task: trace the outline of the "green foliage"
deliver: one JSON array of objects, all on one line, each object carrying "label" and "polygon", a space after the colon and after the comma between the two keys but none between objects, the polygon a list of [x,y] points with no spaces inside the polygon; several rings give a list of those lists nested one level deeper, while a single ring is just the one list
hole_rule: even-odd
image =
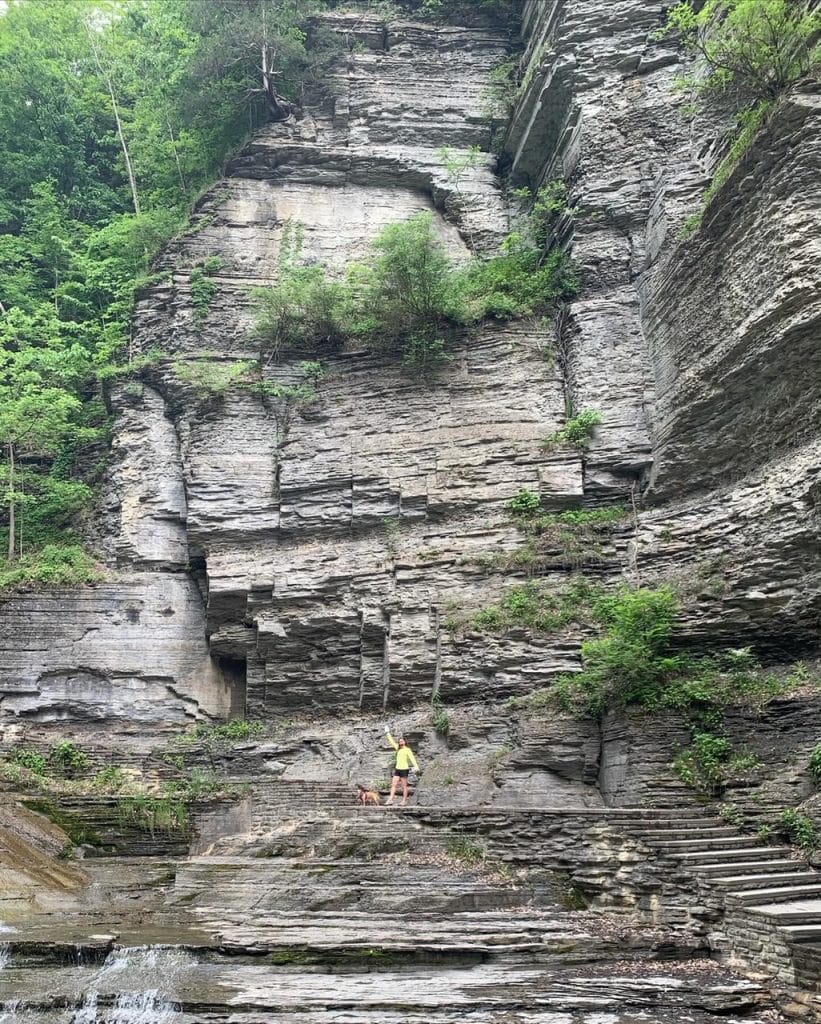
[{"label": "green foliage", "polygon": [[539,188],[531,214],[541,221],[545,221],[568,210],[568,190],[567,183],[562,179],[554,179]]},{"label": "green foliage", "polygon": [[477,145],[472,145],[466,150],[452,150],[448,147],[442,147],[436,152],[444,167],[449,181],[458,194],[459,184],[466,171],[476,168],[482,155],[482,149]]},{"label": "green foliage", "polygon": [[278,285],[272,288],[256,288],[251,290],[257,307],[253,336],[276,361],[292,351],[327,353],[335,351],[343,345],[349,329],[346,315],[350,297],[342,284],[328,280],[324,270],[318,266],[294,266],[287,263],[281,265]]},{"label": "green foliage", "polygon": [[818,58],[818,50],[812,48],[821,29],[821,16],[813,3],[800,0],[708,0],[697,8],[690,0],[684,0],[673,7],[668,17],[667,31],[678,31],[683,35],[685,44],[705,61],[709,73],[701,86],[705,89],[723,89],[732,84],[737,84],[757,99],[773,99],[810,70]]},{"label": "green foliage", "polygon": [[589,616],[592,604],[599,595],[599,590],[582,576],[577,576],[563,591],[554,591],[543,585],[533,582],[508,589],[499,603],[480,610],[469,621],[470,628],[485,632],[503,632],[518,626],[540,633],[553,633],[569,624],[585,622]]},{"label": "green foliage", "polygon": [[462,289],[468,320],[477,321],[490,317],[502,319],[548,313],[560,300],[569,298],[577,293],[578,280],[568,258],[563,252],[556,250],[546,255],[543,250],[520,233],[511,233],[502,245],[502,253],[493,257],[474,260],[463,270]]},{"label": "green foliage", "polygon": [[624,508],[620,506],[612,507],[588,509],[572,509],[557,513],[544,516],[534,522],[530,527],[535,532],[543,532],[555,526],[566,527],[588,527],[609,526],[624,519],[626,513]]},{"label": "green foliage", "polygon": [[555,688],[559,705],[566,710],[580,707],[589,714],[600,718],[609,707],[637,703],[647,707],[657,706],[662,702],[667,681],[683,668],[684,660],[668,651],[676,607],[675,597],[669,587],[657,590],[624,588],[615,594],[600,598],[593,607],[593,617],[605,628],[602,638],[585,641],[582,645],[583,668],[581,672],[561,678]]},{"label": "green foliage", "polygon": [[440,698],[437,696],[432,699],[432,723],[435,731],[440,735],[447,736],[450,730],[450,722],[448,712]]},{"label": "green foliage", "polygon": [[821,840],[821,836],[812,818],[799,812],[792,807],[783,811],[779,817],[776,826],[779,832],[791,842],[799,847],[805,852],[810,853],[817,849]]},{"label": "green foliage", "polygon": [[11,750],[10,757],[11,762],[37,775],[43,776],[47,774],[48,768],[47,758],[42,754],[34,750],[23,748]]},{"label": "green foliage", "polygon": [[514,58],[507,58],[491,69],[488,78],[488,84],[482,92],[482,113],[488,121],[506,121],[512,112],[517,96],[516,74],[519,62]]},{"label": "green foliage", "polygon": [[536,245],[542,248],[546,245],[550,228],[561,215],[569,210],[568,197],[569,193],[567,183],[561,179],[553,179],[538,189],[535,198],[529,188],[520,188],[515,191],[516,197],[524,203],[530,204],[530,210],[525,222],[527,232],[531,234]]},{"label": "green foliage", "polygon": [[13,562],[0,559],[0,589],[41,585],[74,586],[97,581],[101,578],[100,573],[94,560],[78,545],[61,545],[49,544],[39,551],[32,552]]},{"label": "green foliage", "polygon": [[221,396],[234,386],[241,383],[249,383],[254,375],[258,375],[258,364],[248,360],[224,362],[211,359],[179,360],[174,362],[174,370],[178,378],[193,387],[199,396]]},{"label": "green foliage", "polygon": [[[749,650],[728,651],[713,657],[696,659],[671,650],[672,631],[677,608],[676,596],[668,586],[657,590],[624,588],[595,602],[591,616],[604,628],[602,637],[582,643],[583,671],[561,677],[546,699],[555,701],[562,709],[600,717],[610,708],[636,704],[651,712],[670,708],[687,712],[695,724],[694,732],[709,735],[710,729],[720,725],[723,708],[731,705],[758,708],[804,682],[797,675],[783,677],[761,671]],[[730,766],[732,774],[743,774],[758,766],[753,755],[738,755]],[[694,765],[691,775],[709,777],[709,766]],[[703,751],[695,744],[695,758],[709,755],[707,739]]]},{"label": "green foliage", "polygon": [[813,780],[816,785],[821,785],[821,744],[817,744],[813,749],[810,755],[808,763],[808,770]]},{"label": "green foliage", "polygon": [[214,799],[225,792],[226,788],[225,782],[212,769],[205,769],[193,768],[188,775],[178,779],[165,782],[163,788],[163,794],[173,800],[179,800],[187,802],[202,800]]},{"label": "green foliage", "polygon": [[226,723],[210,726],[201,723],[197,725],[193,731],[193,735],[200,740],[209,740],[226,741],[230,743],[259,738],[265,734],[265,723],[257,720],[239,719],[233,719]]},{"label": "green foliage", "polygon": [[[105,415],[95,381],[138,369],[128,330],[135,296],[148,281],[152,260],[164,244],[187,223],[189,205],[221,170],[225,156],[241,142],[247,130],[263,122],[287,93],[295,100],[305,79],[314,75],[329,53],[328,35],[316,30],[307,51],[307,18],[320,6],[312,0],[250,0],[246,3],[205,4],[195,0],[145,0],[127,5],[100,0],[17,0],[0,11],[0,166],[0,444],[5,462],[0,471],[0,498],[6,509],[0,528],[12,563],[28,549],[68,543],[60,531],[76,513],[80,488],[89,485],[82,468],[100,462],[94,447],[105,443]],[[202,324],[214,295],[218,259],[210,256],[191,272],[191,297],[197,325]],[[259,61],[263,46],[274,60],[267,90],[260,78]],[[26,563],[17,579],[37,578],[38,568]],[[54,516],[40,514],[44,496]]]},{"label": "green foliage", "polygon": [[310,360],[312,361],[304,361],[300,363],[299,368],[302,373],[311,383],[315,387],[319,381],[324,377],[324,369],[322,363],[318,361]]},{"label": "green foliage", "polygon": [[515,517],[529,518],[535,516],[541,508],[541,499],[538,494],[526,488],[521,488],[517,493],[507,504],[506,508]]},{"label": "green foliage", "polygon": [[409,335],[406,343],[402,363],[405,370],[413,377],[427,379],[437,376],[452,359],[446,352],[446,342],[444,338],[432,337],[427,333],[421,332]]},{"label": "green foliage", "polygon": [[48,757],[49,763],[59,775],[65,778],[74,778],[79,774],[86,771],[89,765],[88,755],[69,740],[61,740],[50,749]]},{"label": "green foliage", "polygon": [[[821,14],[813,3],[800,0],[709,0],[701,6],[684,0],[673,7],[662,35],[675,30],[681,34],[686,46],[703,61],[708,74],[688,81],[701,93],[735,90],[736,102],[740,107],[736,134],[728,153],[720,163],[704,196],[705,207],[730,176],[751,144],[778,96],[819,63],[818,33],[821,29]],[[701,225],[703,210],[686,219],[681,235],[686,238]]]},{"label": "green foliage", "polygon": [[733,751],[729,739],[704,732],[698,732],[693,735],[690,747],[680,753],[673,764],[674,771],[688,785],[703,793],[713,793],[723,780],[726,766]]},{"label": "green foliage", "polygon": [[169,796],[161,796],[146,794],[121,798],[118,804],[118,817],[122,823],[131,825],[154,836],[158,832],[173,835],[186,835],[190,826],[190,817],[187,806],[182,800]]},{"label": "green foliage", "polygon": [[92,780],[92,786],[97,790],[110,794],[114,794],[118,793],[129,784],[129,776],[122,767],[115,765],[107,765],[96,773]]},{"label": "green foliage", "polygon": [[602,416],[597,410],[584,410],[569,418],[564,426],[544,440],[543,445],[548,450],[560,444],[566,444],[582,450],[587,447],[592,436],[594,428],[602,422]]},{"label": "green foliage", "polygon": [[[71,844],[76,846],[84,844],[102,846],[100,836],[93,830],[78,815],[62,810],[53,800],[45,798],[23,800],[23,805],[38,813],[42,814],[66,834]],[[67,856],[70,852],[70,846],[62,852],[60,856]]]},{"label": "green foliage", "polygon": [[601,562],[603,558],[602,543],[615,524],[624,519],[625,510],[620,507],[587,510],[583,509],[568,510],[560,513],[520,515],[515,516],[519,529],[530,536],[525,543],[512,551],[496,555],[482,561],[488,568],[513,570],[521,568],[534,573],[555,566],[575,567]]},{"label": "green foliage", "polygon": [[411,375],[433,377],[447,363],[447,341],[455,326],[478,322],[488,316],[511,317],[544,312],[575,287],[575,277],[563,253],[545,255],[518,235],[510,235],[497,257],[470,260],[465,266],[454,266],[434,228],[432,214],[422,212],[403,222],[388,225],[375,240],[371,255],[364,263],[352,265],[343,281],[331,281],[322,267],[300,265],[301,240],[292,228],[284,238],[279,270],[279,282],[273,289],[255,289],[257,314],[253,335],[276,360],[291,351],[327,352],[337,350],[347,341],[359,342],[368,348],[396,354]]},{"label": "green foliage", "polygon": [[772,107],[772,101],[762,100],[754,107],[741,113],[738,119],[738,133],[727,154],[715,170],[712,181],[704,194],[703,201],[706,206],[728,179],[749,148]]},{"label": "green foliage", "polygon": [[211,275],[219,271],[222,267],[222,259],[217,256],[211,256],[200,262],[191,269],[189,277],[190,296],[196,325],[200,330],[203,326],[218,288],[217,284],[211,279]]},{"label": "green foliage", "polygon": [[464,317],[460,296],[453,286],[453,268],[442,243],[434,231],[432,214],[421,213],[404,222],[387,225],[374,242],[375,257],[363,271],[362,304],[354,330],[370,337],[372,346],[399,350],[404,356],[409,338],[435,337],[448,320],[459,321]]},{"label": "green foliage", "polygon": [[719,811],[720,816],[725,822],[739,828],[743,823],[743,814],[740,808],[735,805],[725,803],[720,806]]},{"label": "green foliage", "polygon": [[487,858],[487,849],[481,842],[474,838],[464,835],[453,835],[446,841],[446,850],[449,856],[460,861],[467,866],[475,866],[486,863]]}]

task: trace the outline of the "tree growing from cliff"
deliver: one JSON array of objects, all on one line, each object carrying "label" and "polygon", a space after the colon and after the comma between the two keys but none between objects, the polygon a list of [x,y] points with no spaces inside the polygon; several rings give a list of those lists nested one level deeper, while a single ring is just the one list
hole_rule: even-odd
[{"label": "tree growing from cliff", "polygon": [[669,14],[668,27],[682,33],[687,45],[704,59],[708,72],[703,86],[713,89],[736,84],[755,100],[772,100],[809,71],[819,58],[819,47],[813,45],[821,28],[821,14],[810,0],[708,0],[698,11],[691,0],[677,3]]},{"label": "tree growing from cliff", "polygon": [[301,86],[342,43],[315,27],[309,43],[310,18],[323,7],[321,0],[223,0],[205,4],[198,0],[183,0],[188,21],[199,39],[199,53],[193,68],[197,83],[196,94],[200,105],[210,97],[217,96],[221,107],[226,100],[239,108],[262,104],[269,119],[277,121],[287,118],[299,102]]}]

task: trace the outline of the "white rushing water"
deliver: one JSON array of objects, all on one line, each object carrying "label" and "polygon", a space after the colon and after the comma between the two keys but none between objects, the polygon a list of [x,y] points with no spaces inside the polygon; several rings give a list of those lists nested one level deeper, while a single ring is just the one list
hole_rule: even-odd
[{"label": "white rushing water", "polygon": [[4,1002],[0,1007],[0,1024],[14,1024],[18,1019],[17,1011],[21,1002],[18,998],[12,1001]]},{"label": "white rushing water", "polygon": [[179,1019],[179,1007],[156,988],[158,979],[170,984],[179,970],[190,963],[190,959],[178,951],[160,948],[137,947],[116,950],[110,953],[100,970],[96,972],[87,989],[82,1004],[71,1017],[72,1024],[172,1024]]}]

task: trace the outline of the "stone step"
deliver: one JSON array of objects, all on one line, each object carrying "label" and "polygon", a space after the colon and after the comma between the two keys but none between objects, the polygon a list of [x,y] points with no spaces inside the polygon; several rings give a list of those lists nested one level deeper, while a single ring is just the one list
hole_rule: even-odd
[{"label": "stone step", "polygon": [[727,893],[727,898],[751,908],[763,905],[795,901],[814,896],[821,896],[821,882],[816,875],[815,880],[793,885],[769,886],[754,890],[748,890],[736,891]]},{"label": "stone step", "polygon": [[816,923],[809,923],[802,925],[792,925],[784,926],[782,929],[789,939],[795,942],[802,942],[817,943],[821,942],[821,922]]},{"label": "stone step", "polygon": [[749,845],[749,837],[737,835],[711,839],[677,840],[653,843],[657,848],[673,855],[677,852],[695,852],[702,851],[742,849]]},{"label": "stone step", "polygon": [[728,857],[738,858],[747,862],[755,860],[767,861],[773,859],[793,859],[787,856],[791,852],[789,847],[747,847],[728,850],[707,850],[681,854],[677,857],[683,865],[720,864],[726,864]]},{"label": "stone step", "polygon": [[766,912],[761,912],[756,908],[750,908],[749,913],[765,919],[780,927],[792,925],[821,925],[821,908],[816,912],[790,910],[791,904],[786,904],[784,910],[774,909]]},{"label": "stone step", "polygon": [[650,843],[656,841],[693,840],[719,838],[734,837],[738,836],[738,830],[728,826],[717,826],[713,827],[704,827],[691,829],[678,827],[667,829],[632,829],[630,834],[637,836]]},{"label": "stone step", "polygon": [[782,859],[780,860],[762,860],[734,862],[730,864],[707,864],[691,863],[687,865],[688,869],[700,875],[712,878],[718,878],[722,876],[739,876],[745,874],[758,875],[769,874],[776,874],[786,871],[794,870],[796,861],[789,859]]},{"label": "stone step", "polygon": [[780,883],[787,885],[794,885],[805,881],[810,882],[818,881],[821,876],[816,872],[809,872],[793,871],[795,872],[752,874],[727,876],[711,879],[714,885],[736,891],[741,891],[746,889],[773,888]]},{"label": "stone step", "polygon": [[453,820],[478,816],[491,818],[498,817],[518,817],[537,820],[540,816],[569,818],[582,817],[593,819],[606,819],[610,821],[647,822],[662,825],[668,822],[681,828],[682,823],[712,825],[721,823],[715,816],[706,817],[699,809],[685,809],[673,816],[669,810],[644,807],[566,807],[550,805],[532,807],[510,806],[495,804],[453,808],[448,808],[426,805],[414,808],[416,814],[421,817],[439,818],[443,815]]}]

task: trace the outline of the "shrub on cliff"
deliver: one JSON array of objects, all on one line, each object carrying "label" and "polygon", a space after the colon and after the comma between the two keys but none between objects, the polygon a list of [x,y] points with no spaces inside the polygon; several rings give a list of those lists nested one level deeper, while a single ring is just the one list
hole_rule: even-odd
[{"label": "shrub on cliff", "polygon": [[464,322],[466,315],[464,299],[458,286],[452,262],[434,229],[432,213],[420,213],[406,221],[388,225],[375,240],[371,260],[353,268],[348,280],[353,296],[350,333],[365,339],[371,347],[398,351],[406,356],[413,339],[431,339],[449,324]]},{"label": "shrub on cliff", "polygon": [[301,236],[289,227],[284,236],[278,284],[272,289],[255,289],[257,315],[253,333],[275,360],[288,351],[320,351],[339,348],[347,340],[356,340],[370,348],[396,354],[411,375],[432,376],[447,362],[447,340],[455,327],[478,322],[487,317],[507,318],[547,312],[554,303],[575,291],[576,280],[567,257],[559,251],[546,255],[518,234],[510,235],[497,256],[455,265],[434,229],[432,213],[421,213],[403,222],[388,225],[378,236],[367,259],[350,267],[344,280],[332,281],[321,266],[300,264]]},{"label": "shrub on cliff", "polygon": [[604,636],[582,643],[584,669],[579,673],[564,677],[559,686],[559,700],[567,707],[580,700],[588,712],[600,717],[608,707],[636,703],[646,706],[657,706],[662,703],[665,686],[669,679],[683,668],[684,659],[669,652],[669,644],[676,608],[676,600],[671,588],[663,587],[655,591],[643,588],[623,590],[597,601],[593,612],[595,619],[604,626]]},{"label": "shrub on cliff", "polygon": [[0,560],[0,589],[31,585],[45,585],[72,586],[95,581],[101,577],[93,558],[78,545],[74,544],[64,545],[50,544],[39,550],[27,554],[15,561]]},{"label": "shrub on cliff", "polygon": [[[716,169],[710,186],[703,196],[704,208],[727,180],[753,141],[778,97],[793,84],[819,64],[821,49],[817,42],[821,26],[821,14],[812,0],[707,0],[702,4],[682,0],[672,8],[660,37],[677,30],[687,48],[700,59],[707,74],[686,76],[681,81],[699,94],[721,91],[729,94],[738,114],[737,128],[726,154]],[[682,237],[686,237],[701,225],[703,209],[688,217],[683,226]]]},{"label": "shrub on cliff", "polygon": [[740,85],[754,100],[773,99],[810,70],[819,58],[819,47],[813,45],[821,28],[821,15],[810,0],[708,0],[697,10],[692,0],[685,0],[675,5],[669,14],[667,29],[681,31],[687,46],[702,57],[709,72],[700,87],[710,89],[723,88],[730,84]]}]

